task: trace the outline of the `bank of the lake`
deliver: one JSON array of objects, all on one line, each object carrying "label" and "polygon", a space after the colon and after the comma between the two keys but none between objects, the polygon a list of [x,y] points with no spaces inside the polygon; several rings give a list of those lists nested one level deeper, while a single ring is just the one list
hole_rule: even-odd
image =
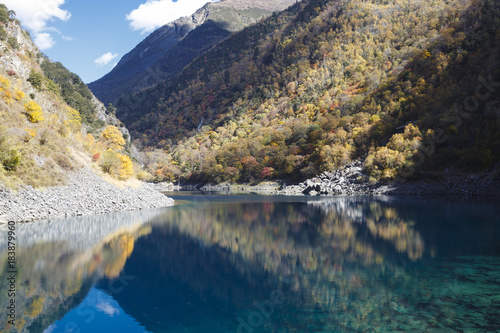
[{"label": "bank of the lake", "polygon": [[[255,185],[247,184],[237,184],[223,183],[215,185],[208,184],[195,188],[204,191],[211,191],[233,193],[257,193],[289,195],[407,195],[471,197],[478,196],[500,196],[500,174],[499,170],[476,173],[449,173],[434,178],[430,175],[416,179],[401,179],[397,182],[385,183],[369,183],[369,177],[363,171],[362,165],[359,161],[344,166],[331,172],[326,172],[298,184],[287,185],[282,182],[263,182]],[[189,186],[184,188],[191,191],[194,186]]]},{"label": "bank of the lake", "polygon": [[[10,221],[24,222],[42,219],[76,216],[172,206],[174,201],[159,191],[173,191],[182,187],[171,184],[149,184],[141,182],[139,186],[133,187],[127,186],[119,187],[104,180],[87,167],[70,174],[68,185],[52,187],[41,190],[27,186],[18,191],[11,191],[0,187],[0,224]],[[438,179],[402,182],[387,184],[370,184],[358,161],[331,172],[326,172],[296,185],[287,185],[280,182],[263,182],[255,185],[225,183],[214,185],[207,184],[203,186],[184,185],[181,189],[236,193],[253,193],[287,195],[411,195],[438,196],[500,196],[500,177],[498,171],[469,174],[446,175]]]},{"label": "bank of the lake", "polygon": [[487,196],[496,196],[500,195],[500,172],[496,171],[476,173],[469,173],[445,174],[438,177],[429,175],[414,179],[411,178],[407,179],[402,178],[397,181],[386,183],[382,182],[376,183],[369,183],[367,175],[363,173],[361,162],[350,164],[333,172],[325,172],[318,176],[307,180],[297,185],[286,186],[277,193],[281,194],[338,195],[411,195],[434,196],[455,196],[464,197]]},{"label": "bank of the lake", "polygon": [[29,186],[24,187],[16,191],[0,188],[0,224],[10,221],[25,222],[42,219],[55,218],[86,215],[164,207],[173,205],[173,200],[153,188],[150,184],[140,183],[136,187],[126,186],[120,187],[104,180],[88,168],[83,168],[69,175],[68,185],[51,187],[44,189],[35,189]]}]

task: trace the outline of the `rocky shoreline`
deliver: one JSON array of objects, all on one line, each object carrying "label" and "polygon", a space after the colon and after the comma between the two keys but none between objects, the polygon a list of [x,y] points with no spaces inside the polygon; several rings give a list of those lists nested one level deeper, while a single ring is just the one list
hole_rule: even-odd
[{"label": "rocky shoreline", "polygon": [[293,195],[303,194],[312,195],[414,195],[437,196],[457,196],[464,197],[487,196],[500,196],[500,176],[499,172],[486,172],[474,174],[468,174],[446,175],[438,180],[397,182],[385,184],[369,184],[367,175],[363,174],[362,164],[358,161],[345,166],[331,173],[325,172],[318,176],[296,185],[287,186],[277,192],[278,194]]},{"label": "rocky shoreline", "polygon": [[421,180],[415,181],[371,184],[368,180],[368,176],[364,174],[361,161],[357,161],[331,172],[324,172],[316,177],[307,180],[296,185],[283,185],[278,182],[268,182],[255,185],[247,185],[223,183],[215,185],[207,184],[201,187],[193,186],[187,188],[183,187],[183,190],[194,190],[231,193],[255,193],[281,195],[308,195],[312,196],[321,195],[405,195],[472,197],[479,196],[500,196],[500,172],[498,171],[469,174],[446,175],[437,180]]},{"label": "rocky shoreline", "polygon": [[331,172],[324,172],[318,176],[307,180],[297,185],[286,186],[277,193],[281,194],[290,195],[305,194],[313,196],[316,195],[347,195],[362,194],[366,195],[383,194],[392,189],[389,185],[372,185],[367,182],[366,177],[362,172],[362,167],[361,162],[355,162]]},{"label": "rocky shoreline", "polygon": [[86,167],[71,174],[67,185],[51,187],[44,190],[40,190],[27,186],[16,192],[0,188],[0,224],[10,221],[21,222],[26,222],[35,220],[108,213],[113,212],[138,210],[143,209],[164,207],[173,205],[173,199],[167,197],[153,188],[150,184],[143,183],[138,188],[126,187],[122,188],[107,182]]}]

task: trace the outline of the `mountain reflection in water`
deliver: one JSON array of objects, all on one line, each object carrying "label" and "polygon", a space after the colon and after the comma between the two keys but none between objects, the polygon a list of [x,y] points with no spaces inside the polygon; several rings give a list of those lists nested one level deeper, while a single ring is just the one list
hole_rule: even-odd
[{"label": "mountain reflection in water", "polygon": [[[19,330],[61,332],[72,322],[83,332],[110,332],[119,322],[131,332],[298,332],[473,330],[483,332],[500,329],[499,288],[500,266],[498,241],[500,233],[499,211],[495,203],[473,203],[428,199],[377,197],[345,197],[325,198],[234,196],[197,196],[183,195],[178,198],[187,200],[187,204],[153,212],[134,227],[113,232],[88,248],[65,253],[62,240],[30,243],[26,248],[19,244],[19,261],[27,267],[20,271],[19,317],[25,324]],[[97,314],[91,319],[81,315],[83,305]],[[93,302],[90,295],[100,295],[105,301]]]}]

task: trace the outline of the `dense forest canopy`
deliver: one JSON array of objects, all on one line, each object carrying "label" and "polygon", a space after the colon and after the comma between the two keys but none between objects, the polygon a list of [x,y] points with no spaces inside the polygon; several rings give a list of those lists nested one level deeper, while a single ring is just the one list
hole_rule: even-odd
[{"label": "dense forest canopy", "polygon": [[[301,2],[229,37],[191,63],[179,75],[154,87],[121,99],[117,104],[117,114],[131,130],[138,143],[150,151],[147,162],[157,179],[175,179],[182,177],[197,181],[247,181],[277,178],[299,180],[359,159],[374,181],[416,177],[429,170],[438,175],[450,166],[462,170],[492,168],[499,160],[500,145],[498,99],[500,84],[499,48],[500,4],[494,0],[444,1],[309,0]],[[168,151],[167,158],[155,152],[154,148]]]}]

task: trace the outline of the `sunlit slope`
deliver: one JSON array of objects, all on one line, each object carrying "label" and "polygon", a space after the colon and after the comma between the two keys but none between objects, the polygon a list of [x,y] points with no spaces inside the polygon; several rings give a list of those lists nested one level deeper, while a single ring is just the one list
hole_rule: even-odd
[{"label": "sunlit slope", "polygon": [[447,169],[460,171],[483,170],[494,167],[499,160],[500,146],[497,91],[500,87],[499,43],[500,9],[498,3],[490,0],[458,1],[396,1],[389,3],[370,0],[329,1],[311,0],[298,3],[286,10],[231,36],[192,62],[178,75],[154,87],[119,100],[117,114],[132,131],[132,136],[146,146],[165,149],[170,153],[171,163],[159,167],[157,172],[167,178],[182,176],[195,180],[219,182],[225,180],[245,181],[272,178],[304,179],[360,158],[372,181],[433,175],[438,176]]}]

